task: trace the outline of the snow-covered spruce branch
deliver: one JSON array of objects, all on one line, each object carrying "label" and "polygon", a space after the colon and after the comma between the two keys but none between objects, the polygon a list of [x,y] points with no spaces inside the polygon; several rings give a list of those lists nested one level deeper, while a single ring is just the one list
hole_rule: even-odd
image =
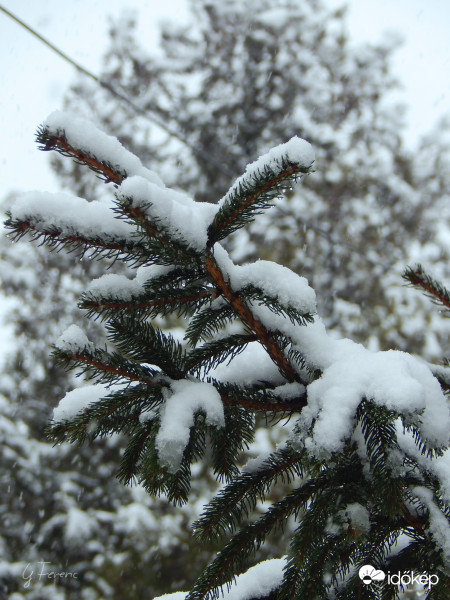
[{"label": "snow-covered spruce branch", "polygon": [[273,150],[259,160],[248,166],[243,176],[238,179],[219,203],[219,208],[209,228],[209,236],[208,247],[227,236],[238,228],[247,224],[256,211],[268,208],[272,205],[275,198],[281,196],[306,174],[311,172],[314,161],[314,153],[310,146],[297,138],[292,138],[289,142]]},{"label": "snow-covered spruce branch", "polygon": [[29,192],[19,196],[12,207],[5,225],[12,230],[11,238],[16,241],[27,235],[55,250],[62,249],[75,252],[80,255],[88,252],[91,257],[115,258],[119,256],[133,264],[138,263],[147,254],[145,245],[128,224],[114,217],[110,206],[96,201],[92,202],[62,193]]},{"label": "snow-covered spruce branch", "polygon": [[162,186],[160,178],[153,172],[143,167],[139,159],[120,144],[116,138],[93,128],[91,123],[82,118],[72,116],[68,119],[65,113],[57,111],[50,115],[38,129],[36,139],[41,150],[47,151],[54,150],[90,168],[108,183],[121,184],[127,176],[141,175]]},{"label": "snow-covered spruce branch", "polygon": [[[313,154],[310,145],[296,137],[253,162],[218,204],[200,203],[168,187],[116,141],[84,121],[56,113],[43,125],[41,142],[87,165],[113,184],[115,201],[110,204],[35,193],[22,196],[12,205],[8,226],[18,238],[27,232],[53,245],[90,247],[101,256],[116,251],[117,258],[139,266],[134,278],[110,274],[91,282],[79,304],[91,316],[105,321],[105,334],[114,351],[97,347],[74,325],[57,340],[55,354],[67,366],[74,367],[95,385],[83,385],[68,393],[56,408],[49,432],[53,440],[80,442],[122,431],[128,438],[118,474],[123,483],[139,481],[150,494],[165,494],[174,505],[188,502],[193,463],[202,460],[209,442],[209,462],[218,480],[227,482],[196,523],[198,537],[205,541],[232,532],[231,539],[194,584],[188,599],[207,600],[224,590],[271,532],[285,532],[287,557],[274,565],[261,593],[253,580],[249,597],[256,598],[277,594],[277,600],[359,596],[362,584],[357,570],[368,563],[387,571],[391,566],[437,573],[440,579],[435,589],[442,595],[450,583],[450,503],[449,410],[439,380],[427,364],[402,351],[372,352],[349,340],[331,337],[316,313],[316,295],[304,278],[269,260],[236,266],[219,241],[266,210],[297,179],[312,170]],[[242,467],[242,455],[254,438],[257,413],[273,418],[288,415],[294,421],[284,445]],[[186,318],[184,341],[156,327],[154,320],[173,312]],[[289,488],[275,502],[269,495],[279,481]],[[271,504],[257,519],[247,523],[261,500]],[[286,527],[293,519],[297,528]]]}]

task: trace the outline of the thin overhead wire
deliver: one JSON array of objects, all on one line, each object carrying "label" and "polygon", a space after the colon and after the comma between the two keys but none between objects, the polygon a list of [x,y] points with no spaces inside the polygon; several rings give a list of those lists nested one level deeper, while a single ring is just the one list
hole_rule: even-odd
[{"label": "thin overhead wire", "polygon": [[112,95],[133,109],[138,114],[152,122],[171,136],[177,139],[192,150],[198,156],[209,163],[213,163],[222,173],[233,178],[234,174],[220,161],[212,153],[207,153],[193,144],[179,132],[171,128],[158,118],[147,110],[140,107],[131,100],[122,92],[113,87],[110,83],[96,75],[73,59],[17,16],[12,13],[0,4],[0,10],[35,37],[64,60],[73,66],[78,71],[93,80],[99,85],[105,89]]}]

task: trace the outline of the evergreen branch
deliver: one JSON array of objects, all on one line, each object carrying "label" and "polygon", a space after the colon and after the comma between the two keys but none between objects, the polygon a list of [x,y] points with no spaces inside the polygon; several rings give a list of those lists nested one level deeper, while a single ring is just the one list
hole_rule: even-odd
[{"label": "evergreen branch", "polygon": [[36,136],[36,140],[39,145],[39,149],[45,151],[55,150],[63,156],[72,158],[76,163],[85,165],[95,172],[106,183],[113,183],[119,186],[126,177],[128,173],[107,161],[101,161],[91,153],[81,148],[77,148],[70,144],[63,130],[59,130],[55,133],[51,133],[48,127],[44,126],[40,126],[37,131]]},{"label": "evergreen branch", "polygon": [[274,338],[260,321],[255,318],[249,307],[245,304],[237,293],[233,291],[230,285],[226,281],[220,269],[212,255],[208,254],[205,261],[207,272],[217,289],[229,303],[244,324],[252,331],[256,334],[260,342],[265,348],[272,359],[288,382],[298,381],[298,376],[289,362],[281,350],[276,343]]},{"label": "evergreen branch", "polygon": [[192,316],[186,329],[185,339],[194,346],[198,343],[200,339],[205,340],[223,329],[229,323],[235,319],[235,313],[232,307],[221,299],[217,299],[214,305],[203,306]]},{"label": "evergreen branch", "polygon": [[[340,552],[350,554],[349,547],[353,547],[355,541],[352,528],[347,528],[345,534],[330,544],[330,536],[326,530],[330,521],[348,501],[355,501],[359,495],[355,493],[359,486],[361,475],[358,458],[353,453],[348,459],[340,460],[337,465],[325,469],[315,480],[326,482],[312,498],[308,505],[308,509],[302,517],[300,524],[291,542],[290,555],[290,563],[294,568],[284,584],[290,588],[295,587],[298,573],[305,582],[314,581],[317,565],[323,560],[334,545],[340,541]],[[310,591],[309,582],[307,587],[303,589],[307,598]],[[340,502],[335,502],[338,496]]]},{"label": "evergreen branch", "polygon": [[249,176],[244,176],[238,179],[222,201],[222,204],[208,230],[208,248],[211,248],[214,244],[245,225],[264,209],[271,207],[275,198],[286,193],[286,189],[292,189],[292,184],[298,181],[299,177],[311,171],[311,165],[307,166],[299,163],[290,162],[288,154],[274,165],[266,165]]},{"label": "evergreen branch", "polygon": [[140,465],[139,480],[149,494],[156,495],[165,494],[170,502],[177,505],[181,505],[187,502],[191,479],[190,464],[203,455],[205,446],[205,429],[204,419],[197,415],[193,426],[190,431],[189,441],[184,451],[182,462],[176,473],[169,473],[165,467],[161,467],[157,450],[155,444],[156,437],[159,429],[159,420],[155,419],[152,425],[151,434]]},{"label": "evergreen branch", "polygon": [[157,407],[162,401],[162,386],[149,389],[147,385],[137,385],[114,391],[106,396],[90,404],[71,419],[60,422],[53,422],[47,429],[47,436],[56,443],[60,443],[64,441],[83,443],[88,437],[92,440],[98,437],[102,437],[113,433],[132,432],[137,426],[139,429],[139,417],[142,411]]},{"label": "evergreen branch", "polygon": [[259,305],[265,306],[278,315],[286,316],[290,320],[292,324],[297,324],[302,326],[307,324],[313,322],[314,318],[310,312],[301,312],[292,306],[284,306],[277,298],[267,295],[267,293],[253,285],[248,285],[240,289],[239,294],[243,301],[251,303],[255,302]]},{"label": "evergreen branch", "polygon": [[122,454],[119,471],[117,475],[119,481],[125,485],[128,485],[137,478],[137,474],[140,470],[139,464],[147,448],[151,434],[151,429],[153,426],[153,421],[148,421],[150,422],[140,423],[136,428],[136,430],[131,437],[123,454]]},{"label": "evergreen branch", "polygon": [[212,449],[213,465],[214,471],[217,477],[221,480],[225,479],[229,480],[236,476],[239,470],[237,466],[237,463],[243,451],[247,449],[254,438],[255,420],[253,413],[244,408],[237,406],[225,406],[224,405],[225,426],[220,428],[212,428],[210,433]]},{"label": "evergreen branch", "polygon": [[212,499],[199,519],[193,526],[196,536],[201,540],[211,540],[220,535],[224,535],[235,529],[244,516],[248,516],[255,508],[258,501],[263,500],[269,492],[272,485],[280,479],[284,483],[289,483],[296,477],[302,477],[304,472],[304,465],[305,457],[304,453],[299,453],[288,448],[284,448],[272,454],[262,463],[258,469],[252,472],[245,471],[238,475]]},{"label": "evergreen branch", "polygon": [[111,353],[97,348],[92,352],[88,349],[72,352],[55,348],[53,354],[56,360],[65,368],[73,368],[78,367],[80,376],[82,374],[87,375],[88,379],[94,380],[100,383],[115,383],[118,379],[123,380],[142,383],[150,387],[159,387],[165,384],[155,379],[159,372],[146,366],[126,360],[123,356],[115,352]]},{"label": "evergreen branch", "polygon": [[82,257],[89,251],[89,258],[98,258],[115,259],[119,257],[123,260],[136,264],[148,262],[147,253],[147,248],[137,239],[93,236],[78,233],[68,234],[65,228],[59,227],[54,224],[43,225],[33,223],[31,219],[20,220],[16,219],[8,219],[5,223],[5,227],[12,230],[11,239],[16,242],[28,234],[33,241],[40,240],[41,244],[58,251],[64,249],[69,252],[76,252],[78,257]]},{"label": "evergreen branch", "polygon": [[408,423],[403,414],[401,417],[403,426],[406,431],[410,432],[414,440],[416,446],[420,451],[422,455],[425,455],[429,458],[434,458],[440,456],[442,456],[446,448],[447,447],[439,448],[434,446],[430,446],[427,440],[422,437],[420,429],[417,425],[410,423],[408,417]]},{"label": "evergreen branch", "polygon": [[[362,566],[367,564],[381,566],[386,570],[386,563],[390,554],[398,538],[402,532],[402,527],[400,523],[396,522],[388,522],[384,519],[373,519],[371,526],[371,539],[354,546],[344,559],[345,567],[347,573],[351,565],[356,566],[351,576],[345,578],[345,588],[340,589],[336,597],[340,600],[360,600],[372,598],[376,600],[380,597],[378,589],[373,586],[366,587],[363,583],[358,574],[359,570]],[[381,590],[383,600],[392,598],[398,598],[397,593],[390,595],[391,590],[396,590],[395,586],[389,586],[389,590],[385,587]],[[365,595],[369,589],[374,589],[374,595]],[[410,570],[411,562],[405,571]]]},{"label": "evergreen branch", "polygon": [[95,315],[103,320],[116,318],[122,314],[132,315],[136,318],[153,318],[175,312],[179,316],[186,316],[191,310],[202,305],[212,298],[210,292],[199,286],[192,286],[178,289],[159,289],[155,292],[145,292],[126,300],[104,295],[98,297],[95,293],[87,292],[82,295],[78,307],[87,311],[88,318]]},{"label": "evergreen branch", "polygon": [[204,571],[194,585],[190,593],[186,596],[186,600],[203,600],[207,598],[219,598],[218,588],[224,584],[232,580],[240,566],[261,546],[270,532],[275,529],[283,530],[289,516],[298,514],[302,506],[306,505],[311,496],[319,491],[322,482],[315,480],[308,480],[305,484],[298,488],[270,507],[258,520],[243,527],[230,541]]},{"label": "evergreen branch", "polygon": [[450,293],[445,286],[424,272],[422,265],[418,264],[415,268],[408,267],[403,274],[403,278],[412,285],[418,287],[423,290],[426,295],[436,304],[443,305],[450,311]]},{"label": "evergreen branch", "polygon": [[220,393],[222,401],[225,406],[237,406],[253,412],[260,411],[267,413],[289,413],[300,412],[307,404],[306,390],[299,394],[299,396],[292,399],[281,398],[275,393],[270,390],[264,389],[258,389],[253,386],[249,387],[217,381],[211,378],[207,380],[212,382]]},{"label": "evergreen branch", "polygon": [[428,365],[433,374],[439,382],[443,390],[447,392],[450,390],[450,362],[447,357],[443,362],[445,363],[443,365],[429,364]]},{"label": "evergreen branch", "polygon": [[165,334],[160,330],[155,328],[147,321],[143,322],[124,316],[107,323],[106,327],[111,341],[116,345],[119,350],[139,363],[148,363],[158,366],[164,374],[173,379],[182,379],[186,372],[186,357],[182,346],[169,334]]},{"label": "evergreen branch", "polygon": [[403,505],[402,488],[402,479],[394,477],[389,458],[393,450],[399,450],[394,420],[398,415],[385,407],[364,399],[357,408],[356,417],[361,424],[361,428],[366,444],[366,448],[373,475],[373,488],[379,501],[379,506],[383,514],[391,518],[399,514]]},{"label": "evergreen branch", "polygon": [[328,535],[319,540],[315,540],[309,547],[307,563],[302,569],[296,565],[296,560],[291,560],[286,567],[283,581],[278,590],[277,600],[290,600],[294,598],[325,598],[330,586],[325,577],[326,573],[342,570],[342,555],[351,553],[357,544],[350,539],[347,530],[337,535]]},{"label": "evergreen branch", "polygon": [[245,349],[250,342],[258,340],[255,334],[235,334],[223,338],[217,339],[207,343],[200,347],[196,348],[190,352],[187,363],[188,369],[198,372],[203,369],[206,373],[228,359],[228,363]]},{"label": "evergreen branch", "polygon": [[337,464],[326,467],[322,466],[322,470],[317,478],[327,481],[321,490],[311,498],[305,513],[302,517],[298,528],[292,539],[289,555],[290,556],[283,582],[278,591],[279,600],[287,600],[293,597],[304,598],[325,597],[330,584],[326,584],[323,577],[325,572],[331,572],[335,581],[339,573],[343,576],[348,570],[356,552],[364,540],[364,536],[350,524],[341,523],[341,531],[329,531],[330,523],[339,522],[338,514],[343,507],[358,500],[365,501],[366,493],[359,457],[352,451],[349,455],[339,457]]},{"label": "evergreen branch", "polygon": [[194,261],[198,266],[200,256],[198,251],[193,248],[187,242],[183,243],[168,233],[167,229],[158,219],[154,217],[150,220],[144,206],[133,206],[133,199],[127,196],[120,196],[116,194],[119,205],[118,212],[127,218],[131,223],[135,225],[142,234],[147,246],[147,251],[156,257],[158,264],[179,265],[185,265],[189,261]]}]

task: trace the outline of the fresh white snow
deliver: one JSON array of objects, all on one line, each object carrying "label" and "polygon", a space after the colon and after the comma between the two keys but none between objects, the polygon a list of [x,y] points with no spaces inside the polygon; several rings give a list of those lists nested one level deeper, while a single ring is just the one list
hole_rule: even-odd
[{"label": "fresh white snow", "polygon": [[450,423],[448,404],[438,382],[423,362],[408,354],[399,351],[373,352],[349,340],[335,340],[328,335],[322,322],[318,320],[313,324],[300,328],[295,328],[296,345],[307,361],[323,370],[321,377],[308,386],[308,406],[301,412],[300,421],[304,432],[312,427],[312,434],[305,439],[306,446],[312,453],[327,454],[341,450],[345,439],[349,438],[354,425],[354,415],[359,402],[365,398],[393,410],[418,415],[422,437],[432,445],[445,446],[448,442]]},{"label": "fresh white snow", "polygon": [[168,468],[169,472],[176,472],[180,466],[184,450],[189,440],[190,427],[194,426],[194,417],[197,412],[204,411],[206,415],[206,424],[221,427],[225,425],[223,405],[219,393],[212,384],[197,381],[180,380],[171,382],[171,391],[166,393],[166,401],[160,412],[161,424],[156,438],[156,442],[160,463]]},{"label": "fresh white snow", "polygon": [[438,548],[442,549],[443,560],[449,568],[450,566],[450,526],[448,520],[441,510],[434,501],[432,491],[422,486],[417,486],[412,489],[413,494],[417,496],[421,502],[425,505],[428,510],[429,516],[429,526],[431,534]]},{"label": "fresh white snow", "polygon": [[139,267],[136,272],[135,277],[131,279],[124,275],[109,273],[91,281],[86,288],[86,292],[100,298],[106,298],[113,297],[128,301],[135,297],[139,296],[145,292],[145,285],[155,278],[169,273],[174,267],[162,265],[151,265],[149,266]]},{"label": "fresh white snow", "polygon": [[215,215],[218,208],[216,204],[196,202],[188,196],[170,188],[162,188],[142,177],[136,176],[125,179],[119,189],[119,196],[123,198],[131,198],[133,207],[142,207],[150,218],[160,223],[170,236],[193,248],[200,250],[205,248],[207,241],[207,230]]},{"label": "fresh white snow", "polygon": [[105,297],[117,297],[125,301],[128,301],[137,296],[143,293],[144,289],[141,283],[134,278],[130,279],[124,275],[110,273],[93,280],[86,288],[86,292],[100,298]]},{"label": "fresh white snow", "polygon": [[91,404],[96,402],[110,393],[110,390],[107,386],[99,384],[93,385],[86,385],[75,389],[65,394],[53,411],[53,421],[58,422],[71,419]]},{"label": "fresh white snow", "polygon": [[59,336],[54,345],[60,350],[65,352],[74,353],[82,351],[86,349],[94,350],[94,345],[78,325],[72,324]]},{"label": "fresh white snow", "polygon": [[10,209],[12,219],[29,220],[32,226],[39,231],[51,231],[53,227],[58,229],[63,237],[82,236],[91,239],[100,239],[121,240],[133,237],[136,229],[128,223],[115,217],[110,207],[104,202],[95,201],[89,202],[82,198],[76,197],[63,193],[53,193],[33,191],[19,195]]},{"label": "fresh white snow", "polygon": [[[278,587],[282,583],[283,572],[286,562],[284,558],[280,559],[272,559],[264,561],[254,566],[244,573],[236,577],[234,584],[229,588],[225,585],[219,588],[219,597],[225,600],[249,600],[252,598],[268,596],[270,592]],[[184,600],[188,592],[177,592],[176,593],[166,594],[158,597],[153,600]]]},{"label": "fresh white snow", "polygon": [[281,305],[294,308],[303,313],[316,313],[316,296],[314,290],[310,287],[306,278],[298,275],[289,269],[272,261],[262,260],[240,266],[233,263],[225,249],[218,242],[214,246],[214,256],[222,271],[229,280],[233,290],[238,291],[248,285],[252,285],[257,288],[262,290],[265,294],[278,300]]},{"label": "fresh white snow", "polygon": [[64,134],[71,147],[82,150],[96,157],[102,162],[111,164],[115,168],[121,171],[125,170],[127,176],[139,175],[159,186],[164,188],[164,184],[157,174],[143,166],[139,158],[123,147],[116,137],[108,135],[100,130],[90,121],[70,113],[55,111],[49,115],[43,124],[53,136]]}]

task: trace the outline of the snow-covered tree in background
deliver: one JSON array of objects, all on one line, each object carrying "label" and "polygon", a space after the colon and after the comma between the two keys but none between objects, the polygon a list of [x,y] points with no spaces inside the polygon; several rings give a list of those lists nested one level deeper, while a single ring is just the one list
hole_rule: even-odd
[{"label": "snow-covered tree in background", "polygon": [[[238,266],[223,246],[225,238],[259,218],[314,166],[314,153],[310,144],[297,137],[273,149],[248,166],[218,203],[197,202],[166,185],[114,139],[95,129],[88,121],[56,112],[42,125],[37,138],[45,150],[53,149],[96,171],[115,186],[114,203],[92,202],[62,194],[28,192],[14,201],[6,225],[17,239],[27,234],[52,248],[64,248],[96,258],[113,257],[128,264],[135,276],[106,274],[90,282],[80,300],[80,308],[105,322],[107,345],[95,345],[77,325],[72,325],[56,340],[54,355],[63,365],[84,374],[85,384],[66,394],[55,409],[49,433],[55,441],[87,442],[124,433],[128,443],[120,461],[119,477],[124,484],[139,481],[149,494],[163,494],[175,505],[187,503],[198,464],[209,463],[224,486],[208,504],[194,526],[195,536],[203,543],[220,540],[223,547],[187,593],[188,600],[202,600],[225,592],[272,531],[281,534],[294,525],[286,540],[286,556],[255,567],[239,578],[233,598],[319,599],[396,598],[399,591],[389,574],[411,572],[422,575],[429,598],[446,599],[450,586],[450,468],[448,447],[450,417],[445,394],[450,380],[446,367],[435,368],[403,351],[373,352],[350,340],[331,338],[316,311],[316,295],[305,278],[272,261],[260,261]],[[287,417],[287,441],[267,454],[240,466],[241,456],[260,425],[256,415],[263,415],[268,423]],[[405,272],[405,278],[449,310],[450,293],[418,267]],[[185,316],[185,336],[180,341],[156,326],[154,319],[170,312]],[[291,488],[275,502],[268,501],[270,489],[281,479]],[[263,502],[263,514],[243,522]]]}]

